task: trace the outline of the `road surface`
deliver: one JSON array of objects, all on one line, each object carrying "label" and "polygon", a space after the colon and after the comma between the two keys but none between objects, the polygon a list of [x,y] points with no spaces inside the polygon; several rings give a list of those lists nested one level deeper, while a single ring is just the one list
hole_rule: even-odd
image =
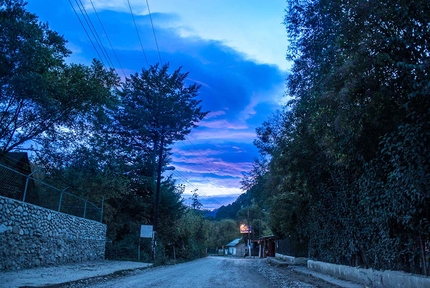
[{"label": "road surface", "polygon": [[189,287],[194,288],[210,288],[219,287],[226,288],[279,287],[309,288],[322,287],[339,287],[322,281],[315,282],[316,280],[303,275],[298,275],[292,272],[283,270],[280,272],[277,268],[269,266],[265,259],[259,259],[224,257],[209,257],[181,264],[160,267],[150,268],[140,271],[133,272],[125,276],[108,279],[104,279],[96,283],[84,283],[85,287],[101,288],[110,287],[122,287],[126,288],[137,287],[154,287],[185,288]]},{"label": "road surface", "polygon": [[146,269],[135,274],[118,279],[114,279],[108,282],[98,284],[92,287],[149,287],[167,287],[176,288],[192,287],[196,288],[201,287],[241,287],[271,287],[265,278],[257,273],[252,268],[251,261],[259,261],[252,259],[225,258],[215,257],[208,257],[193,261],[176,265]]}]

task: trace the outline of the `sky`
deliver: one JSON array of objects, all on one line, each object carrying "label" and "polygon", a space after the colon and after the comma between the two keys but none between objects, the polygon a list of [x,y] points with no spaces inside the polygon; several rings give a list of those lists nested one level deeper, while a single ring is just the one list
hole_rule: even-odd
[{"label": "sky", "polygon": [[[197,83],[201,85],[198,98],[204,111],[210,112],[187,137],[185,141],[175,143],[172,148],[171,164],[176,170],[164,172],[166,177],[172,173],[178,184],[184,184],[186,188],[183,198],[187,201],[195,190],[204,209],[212,209],[231,203],[242,193],[240,182],[244,174],[251,170],[254,159],[258,158],[258,149],[252,144],[256,136],[256,129],[285,102],[285,79],[291,65],[285,58],[288,42],[283,23],[285,0],[128,0],[28,0],[27,10],[38,15],[41,22],[48,22],[49,27],[65,37],[69,49],[73,52],[68,61],[75,63],[90,64],[93,58],[101,59],[107,67],[113,67],[122,78],[128,76],[157,63],[169,63],[172,71],[180,67],[183,72],[189,72],[187,84]],[[97,41],[106,49],[107,58],[98,45]],[[86,24],[91,22],[85,16],[89,16],[94,30]]]}]

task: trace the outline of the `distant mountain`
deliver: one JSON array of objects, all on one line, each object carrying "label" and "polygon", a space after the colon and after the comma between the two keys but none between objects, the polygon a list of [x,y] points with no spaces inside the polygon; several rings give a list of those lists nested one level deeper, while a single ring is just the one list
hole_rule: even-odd
[{"label": "distant mountain", "polygon": [[[202,209],[205,210],[209,210],[211,211],[215,209],[219,209],[222,206],[224,206],[234,202],[238,197],[240,195],[224,195],[206,196],[202,196],[198,195],[198,199],[199,201],[202,205]],[[184,195],[183,196],[184,200],[184,204],[188,206],[191,204],[191,195],[186,194]]]},{"label": "distant mountain", "polygon": [[218,210],[219,209],[216,209],[212,210],[206,210],[205,217],[206,218],[214,218],[215,220]]}]

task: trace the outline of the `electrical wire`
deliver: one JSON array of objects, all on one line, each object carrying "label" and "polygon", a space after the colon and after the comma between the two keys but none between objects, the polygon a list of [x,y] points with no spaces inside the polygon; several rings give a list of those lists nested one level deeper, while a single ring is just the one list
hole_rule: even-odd
[{"label": "electrical wire", "polygon": [[[206,157],[201,154],[190,140],[186,137],[187,140],[192,144],[194,148],[201,156],[199,157],[192,152],[191,149],[185,143],[181,142],[182,145],[187,148],[187,152],[188,150],[196,159],[200,159],[199,158],[205,161],[206,163],[205,165],[209,166],[210,169],[208,170],[214,174],[219,174],[217,173],[221,171],[216,169],[215,169],[213,165],[206,159]],[[216,179],[212,180],[215,181],[221,185],[222,186],[227,187],[231,186],[222,178],[218,178],[220,179]],[[201,164],[205,164],[201,161],[197,161]],[[205,176],[202,177],[206,178]]]},{"label": "electrical wire", "polygon": [[99,36],[97,31],[96,31],[88,14],[81,0],[75,0],[76,3],[81,12],[82,15],[96,42],[110,68],[114,68],[111,60],[106,50],[102,44]]},{"label": "electrical wire", "polygon": [[140,35],[138,30],[134,15],[132,9],[131,5],[129,0],[127,0],[131,15],[133,19],[134,25],[136,29],[136,31],[141,47],[144,57],[145,61],[147,66],[149,66],[145,51],[144,50]]},{"label": "electrical wire", "polygon": [[102,57],[101,57],[99,52],[93,42],[90,36],[85,27],[85,26],[81,20],[76,10],[71,2],[71,0],[68,0],[73,10],[81,25],[85,32],[93,47],[99,57],[99,58],[103,65],[104,66],[106,67],[105,63],[103,61]]},{"label": "electrical wire", "polygon": [[126,77],[126,75],[120,61],[114,48],[110,40],[108,33],[107,33],[95,7],[92,0],[90,0],[90,2],[96,15],[106,37],[113,53],[123,74],[124,76],[124,80]]},{"label": "electrical wire", "polygon": [[[209,180],[206,176],[202,174],[202,178],[206,180],[209,184],[213,183],[215,181],[220,184],[221,184],[218,180],[218,179]],[[224,194],[223,191],[222,191],[216,186],[214,186],[216,190],[217,189],[221,194]],[[183,157],[179,154],[181,153],[175,152],[175,153],[181,157]],[[187,180],[186,182],[187,182],[193,186],[192,183]],[[200,161],[197,162],[202,164],[204,164]],[[192,152],[191,154],[195,157],[195,156]],[[198,189],[198,188],[194,186],[194,187]],[[219,185],[222,186],[224,185]],[[175,171],[177,171],[176,169]],[[214,174],[216,174],[215,172]],[[228,188],[228,185],[227,186]]]},{"label": "electrical wire", "polygon": [[148,0],[146,0],[147,8],[148,8],[148,12],[150,19],[151,24],[153,32],[154,40],[155,38],[156,47],[157,49],[160,62],[161,65],[162,63],[162,61],[160,52],[157,39],[154,27],[151,13],[149,5]]}]

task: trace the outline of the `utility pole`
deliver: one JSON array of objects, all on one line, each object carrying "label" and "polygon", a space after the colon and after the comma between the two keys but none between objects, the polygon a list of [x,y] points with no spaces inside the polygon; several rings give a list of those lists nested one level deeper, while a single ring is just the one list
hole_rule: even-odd
[{"label": "utility pole", "polygon": [[248,220],[247,218],[248,222],[248,251],[250,258],[251,256],[251,247],[250,232],[251,229],[249,217],[249,206],[248,208]]},{"label": "utility pole", "polygon": [[152,251],[153,253],[152,258],[155,262],[156,250],[156,241],[158,229],[158,214],[160,198],[161,179],[162,161],[164,146],[164,133],[162,133],[161,135],[160,133],[161,138],[160,140],[159,155],[157,172],[156,193],[154,209],[153,231],[153,244]]},{"label": "utility pole", "polygon": [[[164,139],[166,133],[178,129],[162,129],[162,131],[160,134],[159,129],[154,129],[159,133],[160,137],[160,145],[159,150],[157,171],[156,190],[154,209],[153,231],[152,252],[152,260],[155,261],[156,251],[156,242],[158,230],[158,216],[160,199],[161,181],[161,176],[163,164]],[[165,170],[173,170],[176,169],[172,166]]]}]

